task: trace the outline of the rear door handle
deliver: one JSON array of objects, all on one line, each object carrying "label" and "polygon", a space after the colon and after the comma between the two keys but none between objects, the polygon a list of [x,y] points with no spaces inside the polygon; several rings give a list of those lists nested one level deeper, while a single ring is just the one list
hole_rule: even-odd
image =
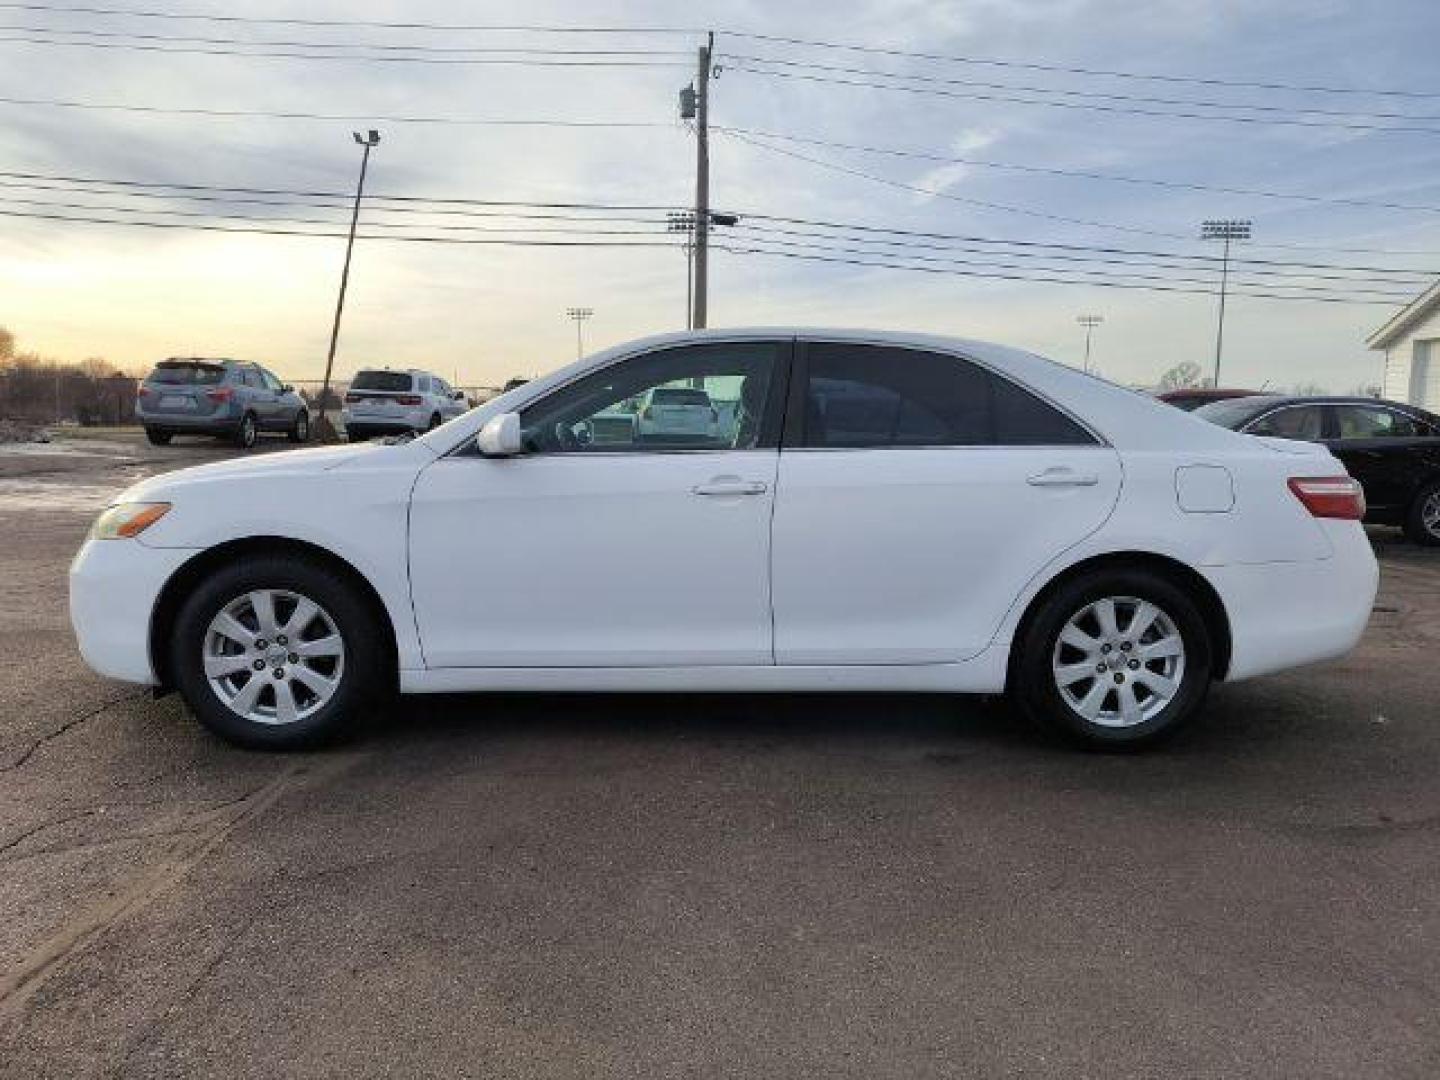
[{"label": "rear door handle", "polygon": [[696,486],[692,489],[692,493],[699,496],[746,496],[764,494],[768,489],[768,485],[760,481],[745,481],[738,478],[721,477]]},{"label": "rear door handle", "polygon": [[1099,483],[1099,477],[1094,474],[1082,474],[1065,467],[1054,467],[1026,478],[1029,485],[1037,487],[1083,487],[1094,486]]}]

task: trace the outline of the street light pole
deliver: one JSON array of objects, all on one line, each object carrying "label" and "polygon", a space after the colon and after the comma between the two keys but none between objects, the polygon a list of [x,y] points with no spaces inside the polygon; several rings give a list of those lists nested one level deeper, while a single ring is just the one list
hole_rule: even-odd
[{"label": "street light pole", "polygon": [[1081,315],[1076,317],[1076,322],[1085,328],[1085,342],[1084,359],[1082,369],[1085,373],[1089,373],[1091,369],[1090,361],[1091,355],[1091,338],[1093,329],[1104,322],[1104,317],[1097,315]]},{"label": "street light pole", "polygon": [[1212,386],[1218,387],[1222,356],[1223,334],[1228,282],[1228,265],[1231,242],[1235,240],[1247,240],[1251,238],[1252,222],[1248,220],[1208,220],[1201,223],[1201,240],[1223,240],[1222,267],[1218,309],[1213,379]]},{"label": "street light pole", "polygon": [[363,147],[362,161],[352,213],[340,285],[330,339],[324,376],[321,389],[316,430],[320,438],[326,438],[328,429],[325,414],[350,270],[355,237],[370,153],[372,149],[380,143],[380,133],[372,128],[364,137],[358,132],[352,133],[355,142]]},{"label": "street light pole", "polygon": [[577,340],[577,359],[583,358],[584,353],[582,328],[584,322],[593,316],[595,310],[585,307],[573,307],[565,309],[567,316],[575,321]]}]

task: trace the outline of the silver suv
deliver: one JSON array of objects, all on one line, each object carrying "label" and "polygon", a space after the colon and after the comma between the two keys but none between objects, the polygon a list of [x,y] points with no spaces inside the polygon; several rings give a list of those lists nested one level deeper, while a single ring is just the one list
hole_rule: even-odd
[{"label": "silver suv", "polygon": [[358,441],[379,435],[411,433],[427,431],[466,412],[469,406],[463,392],[454,390],[440,377],[421,370],[366,369],[358,372],[351,381],[344,398],[342,417],[348,440]]},{"label": "silver suv", "polygon": [[252,447],[261,431],[284,432],[293,442],[307,442],[310,432],[308,411],[302,398],[270,372],[257,364],[226,359],[172,358],[159,362],[138,388],[135,413],[152,445],[167,445],[175,434],[201,434],[228,438],[244,449]]}]

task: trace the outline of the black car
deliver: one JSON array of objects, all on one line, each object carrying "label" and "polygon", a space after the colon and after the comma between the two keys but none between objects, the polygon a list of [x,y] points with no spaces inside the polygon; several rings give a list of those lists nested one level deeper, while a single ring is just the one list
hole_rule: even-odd
[{"label": "black car", "polygon": [[1221,400],[1195,410],[1194,415],[1241,433],[1322,442],[1364,487],[1368,522],[1403,526],[1413,541],[1440,546],[1440,416],[1406,404],[1367,398],[1266,396]]}]

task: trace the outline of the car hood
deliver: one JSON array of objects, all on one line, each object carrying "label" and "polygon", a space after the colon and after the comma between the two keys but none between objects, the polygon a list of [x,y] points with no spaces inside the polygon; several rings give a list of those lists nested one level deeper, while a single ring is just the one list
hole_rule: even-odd
[{"label": "car hood", "polygon": [[258,480],[277,481],[287,478],[310,476],[342,468],[362,466],[370,463],[392,465],[399,463],[405,457],[414,455],[417,465],[433,460],[433,451],[413,442],[396,445],[374,443],[298,449],[239,458],[190,467],[150,477],[129,488],[117,498],[117,502],[162,500],[170,494],[193,486]]}]

